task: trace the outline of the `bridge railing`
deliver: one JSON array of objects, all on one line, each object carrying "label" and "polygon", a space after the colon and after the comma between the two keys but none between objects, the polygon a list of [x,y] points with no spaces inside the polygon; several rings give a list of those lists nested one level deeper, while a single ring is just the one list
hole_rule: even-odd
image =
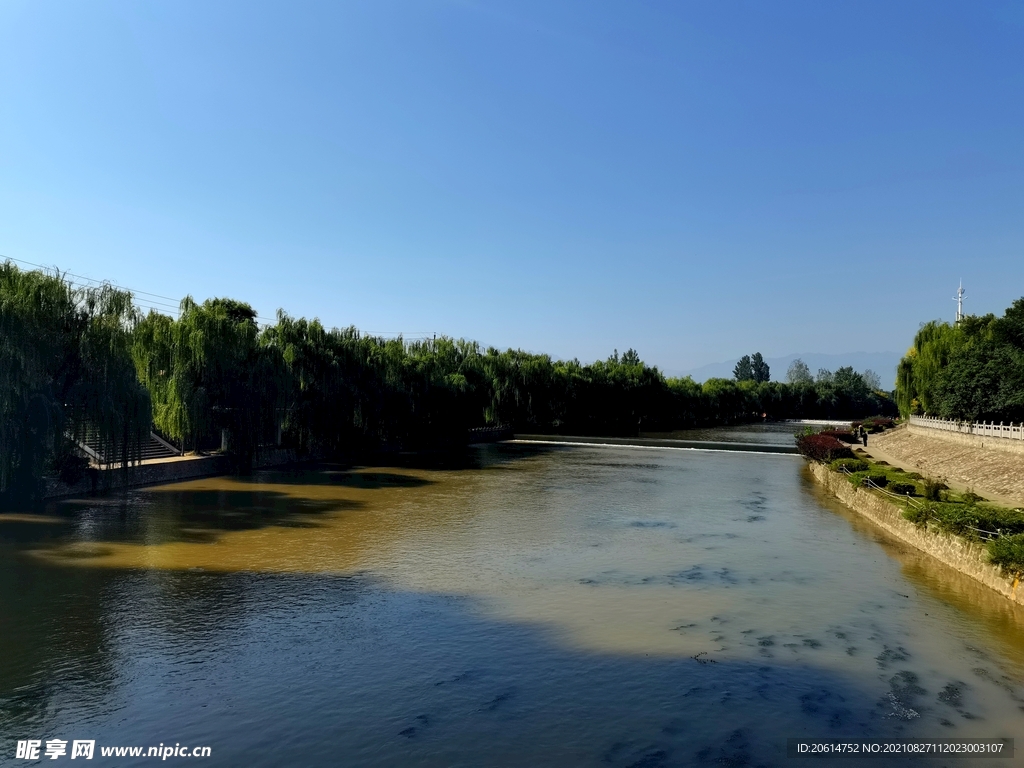
[{"label": "bridge railing", "polygon": [[1016,424],[993,423],[985,422],[964,422],[912,415],[909,420],[912,425],[926,428],[972,435],[1018,440],[1024,440],[1024,423]]}]

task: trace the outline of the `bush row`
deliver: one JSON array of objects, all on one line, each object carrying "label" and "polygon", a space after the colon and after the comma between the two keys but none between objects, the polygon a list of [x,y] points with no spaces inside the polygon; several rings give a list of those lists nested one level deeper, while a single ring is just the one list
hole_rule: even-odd
[{"label": "bush row", "polygon": [[848,473],[861,472],[868,470],[869,466],[868,462],[860,459],[839,459],[831,462],[830,467],[834,470],[842,472],[844,471]]},{"label": "bush row", "polygon": [[910,521],[920,525],[932,523],[942,531],[973,539],[977,539],[984,536],[984,532],[1006,536],[1024,534],[1024,511],[1017,509],[1008,509],[986,505],[959,502],[931,502],[918,507],[909,509],[903,515]]},{"label": "bush row", "polygon": [[987,544],[989,561],[1002,569],[1004,573],[1016,579],[1024,579],[1024,509],[1009,509],[981,503],[985,500],[974,492],[955,493],[939,480],[923,477],[917,473],[908,473],[881,462],[873,462],[852,458],[838,458],[830,461],[830,468],[848,475],[853,485],[884,488],[891,493],[901,496],[915,495],[926,500],[922,506],[905,506],[904,517],[914,523],[923,526],[931,523],[939,530],[975,541],[988,539],[991,534],[997,534]]},{"label": "bush row", "polygon": [[989,542],[988,547],[990,562],[1000,567],[1007,574],[1019,580],[1024,576],[1024,533],[1015,535],[1005,536]]}]

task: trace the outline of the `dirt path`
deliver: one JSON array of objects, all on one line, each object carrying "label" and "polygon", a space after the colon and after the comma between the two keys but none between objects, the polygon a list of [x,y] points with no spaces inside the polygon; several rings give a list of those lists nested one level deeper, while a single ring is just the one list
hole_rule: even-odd
[{"label": "dirt path", "polygon": [[1024,456],[993,450],[966,446],[944,440],[910,433],[902,427],[880,435],[871,435],[866,452],[873,457],[927,476],[942,478],[951,487],[958,490],[971,490],[990,500],[1012,506],[1024,506]]}]

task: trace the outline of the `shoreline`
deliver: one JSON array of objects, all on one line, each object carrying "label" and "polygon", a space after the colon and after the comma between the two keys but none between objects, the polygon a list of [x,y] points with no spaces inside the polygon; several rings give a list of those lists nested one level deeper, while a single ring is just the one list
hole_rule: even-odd
[{"label": "shoreline", "polygon": [[858,515],[873,523],[901,541],[929,555],[935,560],[988,587],[1014,603],[1024,606],[1024,589],[1019,589],[1019,582],[1003,574],[1000,568],[988,562],[987,551],[983,545],[954,535],[917,526],[903,517],[902,508],[867,490],[852,486],[846,477],[822,464],[810,461],[807,466],[813,478],[829,493]]}]

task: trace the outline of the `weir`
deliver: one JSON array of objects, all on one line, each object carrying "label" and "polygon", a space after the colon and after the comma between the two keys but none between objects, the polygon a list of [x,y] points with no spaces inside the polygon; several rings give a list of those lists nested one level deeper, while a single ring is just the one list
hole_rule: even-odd
[{"label": "weir", "polygon": [[765,443],[752,443],[721,441],[687,440],[656,438],[628,438],[515,434],[513,441],[525,443],[603,445],[626,447],[664,448],[694,450],[790,454],[798,454],[795,446],[778,445]]}]

